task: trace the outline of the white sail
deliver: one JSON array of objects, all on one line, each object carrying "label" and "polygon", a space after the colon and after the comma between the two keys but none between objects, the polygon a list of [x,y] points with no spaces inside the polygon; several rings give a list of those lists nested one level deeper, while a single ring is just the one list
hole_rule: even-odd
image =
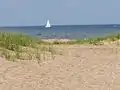
[{"label": "white sail", "polygon": [[47,27],[45,28],[51,27],[49,20],[47,20],[47,23],[45,27]]}]

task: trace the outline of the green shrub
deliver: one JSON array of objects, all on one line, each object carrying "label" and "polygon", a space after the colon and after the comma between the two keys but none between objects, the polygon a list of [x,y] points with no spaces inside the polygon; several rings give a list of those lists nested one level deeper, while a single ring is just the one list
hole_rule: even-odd
[{"label": "green shrub", "polygon": [[18,50],[17,51],[19,50],[20,46],[32,46],[36,44],[36,40],[32,38],[29,36],[21,34],[6,32],[0,32],[0,46],[10,50],[14,51]]}]

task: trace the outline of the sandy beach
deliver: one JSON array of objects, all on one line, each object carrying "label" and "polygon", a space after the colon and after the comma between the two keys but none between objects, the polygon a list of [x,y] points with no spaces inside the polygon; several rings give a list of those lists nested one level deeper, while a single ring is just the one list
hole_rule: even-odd
[{"label": "sandy beach", "polygon": [[98,46],[90,45],[59,45],[55,47],[59,52],[59,54],[56,54],[54,60],[47,60],[43,61],[39,64],[34,63],[29,61],[23,61],[13,62],[5,60],[2,58],[0,58],[0,89],[3,90],[120,90],[120,53],[119,48],[118,46],[110,45],[102,45]]},{"label": "sandy beach", "polygon": [[120,90],[120,11],[120,0],[0,0],[0,90]]}]

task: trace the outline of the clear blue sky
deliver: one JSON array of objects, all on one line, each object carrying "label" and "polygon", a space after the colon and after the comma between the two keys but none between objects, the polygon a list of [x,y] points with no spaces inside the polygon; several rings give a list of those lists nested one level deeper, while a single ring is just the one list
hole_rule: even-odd
[{"label": "clear blue sky", "polygon": [[53,24],[61,24],[65,25],[72,24],[112,24],[116,23],[120,24],[120,0],[0,0],[0,26],[17,26],[39,25],[43,25],[45,24],[47,19],[49,19],[52,25]]}]

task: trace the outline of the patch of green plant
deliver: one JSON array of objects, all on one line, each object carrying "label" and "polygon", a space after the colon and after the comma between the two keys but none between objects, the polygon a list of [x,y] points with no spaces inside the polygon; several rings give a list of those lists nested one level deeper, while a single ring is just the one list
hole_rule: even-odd
[{"label": "patch of green plant", "polygon": [[107,40],[111,41],[115,41],[120,39],[120,33],[115,33],[117,34],[113,34],[101,37],[93,37],[85,39],[80,39],[68,41],[62,42],[58,40],[54,41],[53,44],[58,44],[56,45],[63,44],[90,44],[97,45],[101,44],[99,45],[103,44],[103,41]]},{"label": "patch of green plant", "polygon": [[22,34],[15,33],[5,32],[0,32],[0,46],[6,48],[6,49],[14,51],[18,51],[20,48],[20,46],[34,46],[37,42],[37,41],[29,36]]}]

